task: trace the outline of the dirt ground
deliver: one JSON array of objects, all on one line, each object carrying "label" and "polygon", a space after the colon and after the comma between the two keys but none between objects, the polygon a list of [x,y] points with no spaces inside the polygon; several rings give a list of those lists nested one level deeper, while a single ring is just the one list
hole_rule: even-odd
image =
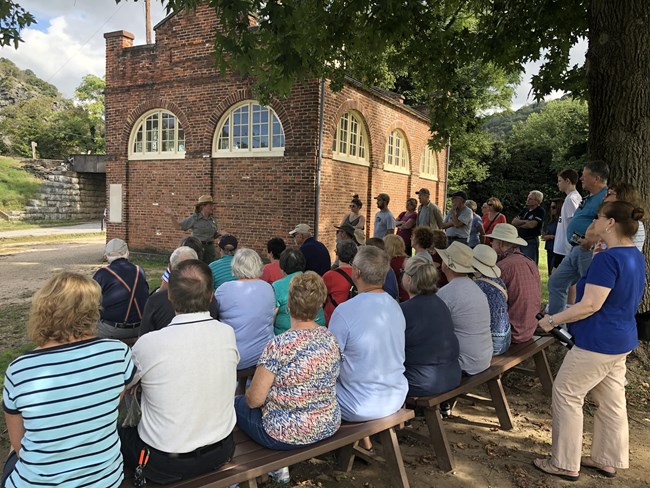
[{"label": "dirt ground", "polygon": [[[450,474],[441,473],[437,468],[435,457],[430,445],[407,436],[410,428],[426,434],[423,418],[416,418],[407,429],[398,434],[408,476],[413,488],[443,486],[452,488],[478,487],[554,488],[569,485],[577,487],[649,487],[650,483],[647,468],[650,464],[650,376],[647,372],[650,364],[648,343],[628,358],[628,408],[630,427],[630,470],[621,470],[615,479],[606,479],[589,470],[583,470],[579,482],[571,483],[542,474],[532,467],[533,458],[550,454],[551,431],[550,402],[535,380],[513,373],[504,379],[506,392],[515,421],[511,431],[500,431],[494,411],[485,406],[459,402],[450,418],[445,421],[456,462],[456,469]],[[0,332],[0,347],[2,351],[22,345],[25,341],[22,323],[26,305],[33,292],[56,271],[66,269],[91,274],[100,265],[104,236],[66,242],[4,246],[0,243],[0,314],[6,318],[15,312],[16,321],[3,320]],[[292,486],[313,487],[369,488],[390,487],[383,468],[356,461],[351,473],[336,472],[333,457],[328,456],[291,467]],[[588,453],[594,406],[589,402],[585,408],[584,452]],[[550,353],[550,361],[555,370],[560,363],[565,350],[560,346],[554,346]],[[6,447],[6,432],[1,432],[0,440]],[[377,451],[381,454],[381,446],[377,444]]]}]

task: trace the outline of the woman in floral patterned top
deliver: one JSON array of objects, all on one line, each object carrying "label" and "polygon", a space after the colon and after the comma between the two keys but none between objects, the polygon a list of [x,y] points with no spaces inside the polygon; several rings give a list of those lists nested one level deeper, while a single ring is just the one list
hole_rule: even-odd
[{"label": "woman in floral patterned top", "polygon": [[291,328],[268,343],[258,362],[256,372],[246,395],[235,397],[238,427],[260,444],[271,449],[286,450],[298,448],[320,441],[333,435],[339,428],[341,419],[340,410],[336,397],[336,384],[342,358],[339,346],[335,338],[327,329],[316,324],[314,319],[326,297],[327,291],[322,278],[312,271],[294,277],[289,288],[288,307],[291,319]]}]

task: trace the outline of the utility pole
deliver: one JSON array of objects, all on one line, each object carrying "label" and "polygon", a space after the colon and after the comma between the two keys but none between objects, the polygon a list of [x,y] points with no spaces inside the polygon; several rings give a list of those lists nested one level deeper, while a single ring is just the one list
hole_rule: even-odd
[{"label": "utility pole", "polygon": [[152,43],[151,36],[151,19],[150,0],[145,0],[145,5],[146,27],[146,44],[148,45]]}]

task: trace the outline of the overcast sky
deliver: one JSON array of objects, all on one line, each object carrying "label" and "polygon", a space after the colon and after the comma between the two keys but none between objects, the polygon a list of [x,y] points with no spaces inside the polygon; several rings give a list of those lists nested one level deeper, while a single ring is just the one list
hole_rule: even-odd
[{"label": "overcast sky", "polygon": [[[24,41],[17,50],[10,46],[0,47],[0,57],[11,59],[20,69],[31,69],[37,76],[54,85],[68,98],[72,98],[84,75],[91,73],[103,78],[105,71],[105,46],[104,33],[123,29],[134,34],[136,45],[145,43],[145,17],[144,0],[123,0],[117,5],[114,0],[20,0],[20,4],[35,16],[37,23],[24,31],[22,36]],[[539,64],[530,62],[526,67],[526,72],[512,102],[512,108],[517,109],[532,101],[530,77],[537,72]],[[578,64],[583,63],[587,45],[585,40],[572,49],[571,63]],[[151,0],[153,27],[165,17],[165,12],[159,0]],[[550,98],[560,97],[559,92]]]}]

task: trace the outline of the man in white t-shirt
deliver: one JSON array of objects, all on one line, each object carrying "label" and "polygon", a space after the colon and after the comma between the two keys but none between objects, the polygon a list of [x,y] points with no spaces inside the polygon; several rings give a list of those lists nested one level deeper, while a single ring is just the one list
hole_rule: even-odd
[{"label": "man in white t-shirt", "polygon": [[212,274],[207,264],[195,259],[183,261],[173,268],[169,279],[168,294],[177,315],[166,328],[151,332],[139,338],[131,351],[137,372],[129,388],[139,383],[142,389],[142,417],[137,427],[119,429],[125,465],[133,470],[138,465],[141,449],[148,449],[152,452],[144,469],[145,477],[159,484],[166,484],[193,477],[212,471],[229,461],[234,452],[235,445],[232,431],[236,423],[234,403],[239,357],[233,328],[213,319],[208,311],[213,291]]},{"label": "man in white t-shirt", "polygon": [[553,252],[557,255],[552,268],[557,268],[562,260],[569,252],[571,247],[566,235],[566,229],[575,212],[583,199],[576,189],[576,185],[579,177],[577,172],[571,169],[567,169],[557,175],[557,185],[559,190],[567,195],[562,206],[554,241]]}]

